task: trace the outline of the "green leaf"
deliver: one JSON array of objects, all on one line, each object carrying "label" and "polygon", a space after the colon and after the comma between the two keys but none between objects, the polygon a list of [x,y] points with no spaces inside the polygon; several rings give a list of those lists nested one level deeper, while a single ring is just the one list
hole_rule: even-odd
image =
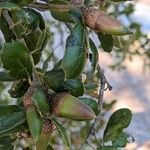
[{"label": "green leaf", "polygon": [[90,48],[92,53],[91,64],[93,68],[94,72],[98,64],[98,53],[95,43],[90,39],[89,38]]},{"label": "green leaf", "polygon": [[[45,32],[41,31],[38,27],[37,29],[33,31],[24,37],[25,41],[25,43],[26,43],[28,48],[29,48],[30,51],[32,51],[36,50],[41,49],[41,45],[43,45],[41,43],[43,43],[43,41],[45,38]],[[42,42],[41,41],[41,36],[42,38]]]},{"label": "green leaf", "polygon": [[129,143],[128,138],[130,138],[130,135],[126,133],[122,132],[124,133],[121,133],[117,139],[113,141],[113,146],[118,147],[124,147],[128,144],[126,143]]},{"label": "green leaf", "polygon": [[98,84],[96,83],[92,83],[94,82],[90,83],[92,82],[84,84],[85,89],[88,90],[96,89],[98,86]]},{"label": "green leaf", "polygon": [[125,127],[126,129],[130,123],[132,118],[132,114],[130,110],[126,108],[121,108],[123,109],[120,109],[114,112],[110,118],[108,122],[105,130],[104,133],[103,137],[105,142],[107,141],[111,141],[110,140],[112,141],[115,140],[119,137]]},{"label": "green leaf", "polygon": [[26,116],[29,128],[34,140],[34,141],[38,141],[39,138],[42,130],[42,120],[38,112],[35,108],[31,107],[32,108],[28,108],[26,112]]},{"label": "green leaf", "polygon": [[0,105],[0,117],[2,117],[2,116],[11,114],[15,112],[23,111],[25,110],[21,107],[16,105],[7,105],[9,106],[4,105]]},{"label": "green leaf", "polygon": [[17,79],[19,79],[28,78],[29,74],[30,76],[32,72],[32,63],[31,61],[29,52],[27,48],[24,44],[20,42],[15,41],[11,43],[4,43],[3,47],[2,48],[3,51],[2,52],[1,58],[3,65],[4,68],[9,71],[9,74],[13,77]]},{"label": "green leaf", "polygon": [[24,123],[26,119],[25,115],[25,111],[16,106],[0,106],[0,111],[1,109],[0,114],[0,134],[4,134],[4,133],[8,132]]},{"label": "green leaf", "polygon": [[62,68],[64,69],[65,73],[67,79],[72,79],[78,77],[81,73],[84,67],[86,59],[86,51],[84,46],[85,34],[84,36],[85,28],[82,24],[76,24],[70,35],[67,39],[66,44],[66,48],[64,56],[62,62]]},{"label": "green leaf", "polygon": [[15,26],[13,28],[13,33],[15,33],[16,38],[21,39],[23,35],[27,34],[28,32],[29,25],[30,23],[27,17],[27,13],[26,13],[25,9],[21,9],[11,12],[12,20],[14,22]]},{"label": "green leaf", "polygon": [[5,145],[12,144],[10,143],[14,142],[15,138],[13,139],[9,136],[11,135],[5,135],[7,136],[0,137],[0,148],[2,144],[3,146]]},{"label": "green leaf", "polygon": [[14,79],[6,72],[0,71],[0,81],[13,81]]},{"label": "green leaf", "polygon": [[16,10],[20,9],[19,8],[16,4],[9,2],[0,2],[0,11],[5,10],[11,11]]},{"label": "green leaf", "polygon": [[49,88],[51,88],[53,91],[58,92],[62,91],[63,89],[63,85],[62,85],[64,81],[65,77],[65,73],[64,73],[63,69],[59,68],[60,69],[54,69],[50,71],[47,71],[44,75],[44,79]]},{"label": "green leaf", "polygon": [[48,101],[46,96],[42,90],[43,89],[38,88],[40,89],[37,88],[31,98],[32,98],[33,102],[34,101],[37,108],[40,114],[45,114],[43,115],[48,114],[50,113],[50,108],[48,104]]},{"label": "green leaf", "polygon": [[19,6],[25,6],[33,2],[35,0],[9,0],[9,1],[18,5]]},{"label": "green leaf", "polygon": [[0,150],[14,150],[14,145],[10,144],[9,144],[2,146],[0,144]]},{"label": "green leaf", "polygon": [[80,99],[79,97],[79,100],[88,106],[93,110],[96,115],[98,115],[100,111],[99,108],[99,107],[96,101],[90,98],[85,97],[81,97]]},{"label": "green leaf", "polygon": [[82,96],[84,94],[84,90],[83,83],[78,79],[69,79],[65,81],[63,85],[64,88],[67,92],[76,97]]},{"label": "green leaf", "polygon": [[54,150],[54,148],[50,145],[48,145],[47,148],[47,150]]},{"label": "green leaf", "polygon": [[105,147],[100,147],[96,149],[98,150],[120,150],[116,147],[110,146],[103,146]]},{"label": "green leaf", "polygon": [[12,88],[8,90],[8,94],[9,93],[11,97],[16,98],[22,97],[27,91],[29,86],[29,84],[27,80],[17,80],[19,81],[14,81],[11,87]]},{"label": "green leaf", "polygon": [[53,118],[53,120],[56,126],[58,131],[64,142],[67,146],[70,146],[71,144],[71,140],[69,135],[68,137],[68,135],[65,128],[61,125],[59,121]]},{"label": "green leaf", "polygon": [[102,47],[104,51],[110,53],[113,49],[113,43],[114,43],[112,35],[106,34],[104,34],[100,32],[98,33],[98,37],[101,43],[101,47]]}]

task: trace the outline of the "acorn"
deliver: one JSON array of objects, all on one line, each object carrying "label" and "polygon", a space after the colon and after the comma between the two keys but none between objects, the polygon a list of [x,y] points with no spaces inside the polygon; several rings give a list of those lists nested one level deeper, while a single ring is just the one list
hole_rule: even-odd
[{"label": "acorn", "polygon": [[113,18],[112,18],[105,13],[105,12],[97,10],[98,9],[92,8],[83,8],[82,10],[83,16],[83,20],[86,26],[87,26],[96,32],[102,32],[107,34],[116,35],[122,35],[131,34],[131,32],[125,27],[121,23],[121,22]]},{"label": "acorn", "polygon": [[69,94],[69,93],[64,92],[62,93],[57,94],[52,97],[52,112],[58,117],[62,117],[71,119],[76,120],[89,120],[95,118],[96,116],[92,109],[91,108],[80,101],[75,97]]}]

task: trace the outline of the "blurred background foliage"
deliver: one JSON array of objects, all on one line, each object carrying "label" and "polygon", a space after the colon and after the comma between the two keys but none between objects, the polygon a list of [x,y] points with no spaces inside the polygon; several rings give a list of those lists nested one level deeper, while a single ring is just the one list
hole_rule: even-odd
[{"label": "blurred background foliage", "polygon": [[[133,34],[121,37],[113,36],[113,44],[114,42],[113,50],[110,54],[114,61],[109,67],[115,70],[125,69],[124,60],[129,59],[132,61],[133,56],[137,55],[140,56],[144,63],[143,67],[146,71],[150,66],[150,39],[149,35],[143,32],[140,24],[134,21],[131,17],[135,10],[135,1],[123,2],[118,3],[113,1],[107,0],[105,7],[101,8],[105,11],[110,15],[120,20],[127,25]],[[47,46],[43,52],[41,60],[38,66],[51,69],[56,62],[60,63],[59,62],[63,56],[64,51],[65,47],[65,41],[67,36],[67,32],[70,33],[65,23],[58,21],[53,18],[49,12],[44,12],[42,14],[47,22],[47,24],[50,28],[50,37]],[[90,127],[91,123],[90,121],[84,122],[78,122],[67,120],[62,120],[63,124],[66,129],[71,132],[72,149],[78,149],[80,145],[86,136]],[[85,149],[92,149],[92,143],[99,143],[101,140],[102,132],[105,125],[105,121],[107,117],[108,111],[110,111],[112,107],[115,102],[113,99],[111,103],[104,103],[103,116],[101,119],[99,126],[97,130],[96,138],[91,137],[89,144]],[[11,83],[7,83],[1,82],[0,85],[0,104],[14,104],[18,102],[15,99],[11,98],[7,92],[8,89],[10,89]],[[55,135],[58,133],[54,133],[51,139],[51,144],[57,149],[61,150],[64,146],[62,140]],[[97,36],[91,30],[90,37],[96,41],[96,44],[99,48],[99,55],[101,55],[102,48]],[[89,72],[89,79],[90,77],[90,72],[88,66],[88,62],[84,72]],[[97,89],[92,96],[97,98]],[[0,42],[4,41],[2,33],[1,35]],[[96,85],[98,80],[93,80]],[[86,93],[87,95],[93,93],[89,91],[91,93]],[[85,0],[86,4],[89,1]],[[57,143],[57,145],[53,145],[53,144]],[[106,43],[109,44],[111,43]]]}]

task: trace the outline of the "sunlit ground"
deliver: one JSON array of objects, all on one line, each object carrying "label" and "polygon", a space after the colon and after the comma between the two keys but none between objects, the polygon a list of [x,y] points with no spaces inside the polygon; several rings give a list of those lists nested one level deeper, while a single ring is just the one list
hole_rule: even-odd
[{"label": "sunlit ground", "polygon": [[[117,99],[117,102],[113,109],[113,111],[117,109],[126,107],[132,110],[133,116],[132,122],[127,130],[127,132],[131,134],[135,139],[135,142],[132,144],[128,144],[125,150],[150,150],[150,75],[149,77],[150,70],[147,70],[147,72],[144,72],[143,67],[143,63],[140,57],[134,57],[133,61],[125,60],[125,64],[128,68],[119,72],[115,71],[116,72],[112,71],[107,67],[112,64],[113,60],[112,59],[107,53],[104,53],[100,55],[100,63],[103,67],[105,71],[107,78],[113,86],[113,90],[111,92],[107,92],[105,95],[105,101],[109,101],[113,99]],[[136,6],[136,11],[133,15],[132,18],[139,23],[141,23],[143,27],[143,31],[147,33],[150,33],[150,0],[140,0],[140,1]]]},{"label": "sunlit ground", "polygon": [[[100,63],[104,65],[102,65],[105,71],[106,76],[109,81],[113,86],[113,90],[110,92],[106,92],[105,97],[105,101],[109,101],[113,99],[117,99],[117,102],[113,109],[114,110],[126,107],[132,110],[133,116],[132,122],[131,123],[127,131],[129,133],[135,137],[135,141],[133,144],[129,144],[126,149],[127,150],[150,150],[150,142],[148,145],[148,141],[150,141],[150,118],[149,120],[150,112],[150,92],[149,94],[150,88],[150,82],[149,73],[147,73],[143,72],[142,68],[142,64],[143,64],[140,58],[136,57],[134,58],[132,62],[128,61],[125,62],[126,66],[127,66],[127,70],[123,70],[118,72],[116,71],[111,71],[108,67],[108,65],[111,65],[112,61],[111,57],[107,54],[106,53],[102,54],[101,52],[100,59]],[[143,144],[148,147],[147,149],[140,146],[143,145]]]}]

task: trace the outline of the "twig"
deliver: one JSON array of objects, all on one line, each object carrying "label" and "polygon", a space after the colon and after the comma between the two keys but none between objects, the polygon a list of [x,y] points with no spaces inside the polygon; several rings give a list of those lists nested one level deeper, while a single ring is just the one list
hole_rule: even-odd
[{"label": "twig", "polygon": [[7,11],[8,10],[3,10],[2,13],[8,24],[11,30],[14,26],[14,24],[12,20]]},{"label": "twig", "polygon": [[[108,82],[105,76],[103,71],[100,66],[101,65],[98,65],[97,70],[99,74],[101,84],[98,97],[98,103],[100,111],[103,111],[102,110],[103,100],[105,89],[106,91],[105,87],[106,83],[108,88],[106,89],[112,90],[112,87]],[[88,144],[88,139],[93,135],[95,135],[96,129],[98,124],[101,117],[101,112],[99,114],[94,121],[85,140],[82,144],[80,148],[80,150],[82,150],[82,149],[87,142]]]},{"label": "twig", "polygon": [[[100,108],[102,108],[103,102],[104,91],[108,89],[111,90],[112,90],[113,87],[110,85],[105,76],[103,71],[100,66],[101,65],[98,65],[97,70],[99,74],[100,78],[101,86],[98,97],[98,104]],[[105,89],[106,84],[107,86]]]},{"label": "twig", "polygon": [[77,6],[69,4],[70,5],[60,4],[62,5],[56,4],[45,4],[36,2],[34,3],[33,3],[29,5],[28,6],[28,7],[32,7],[42,11],[52,10],[67,11],[68,11],[72,9],[77,9],[81,7],[83,7],[83,5],[79,5]]},{"label": "twig", "polygon": [[9,26],[9,29],[12,30],[12,31],[16,38],[17,38],[17,36],[13,29],[16,24],[14,23],[7,10],[3,10],[2,13],[7,22]]}]

